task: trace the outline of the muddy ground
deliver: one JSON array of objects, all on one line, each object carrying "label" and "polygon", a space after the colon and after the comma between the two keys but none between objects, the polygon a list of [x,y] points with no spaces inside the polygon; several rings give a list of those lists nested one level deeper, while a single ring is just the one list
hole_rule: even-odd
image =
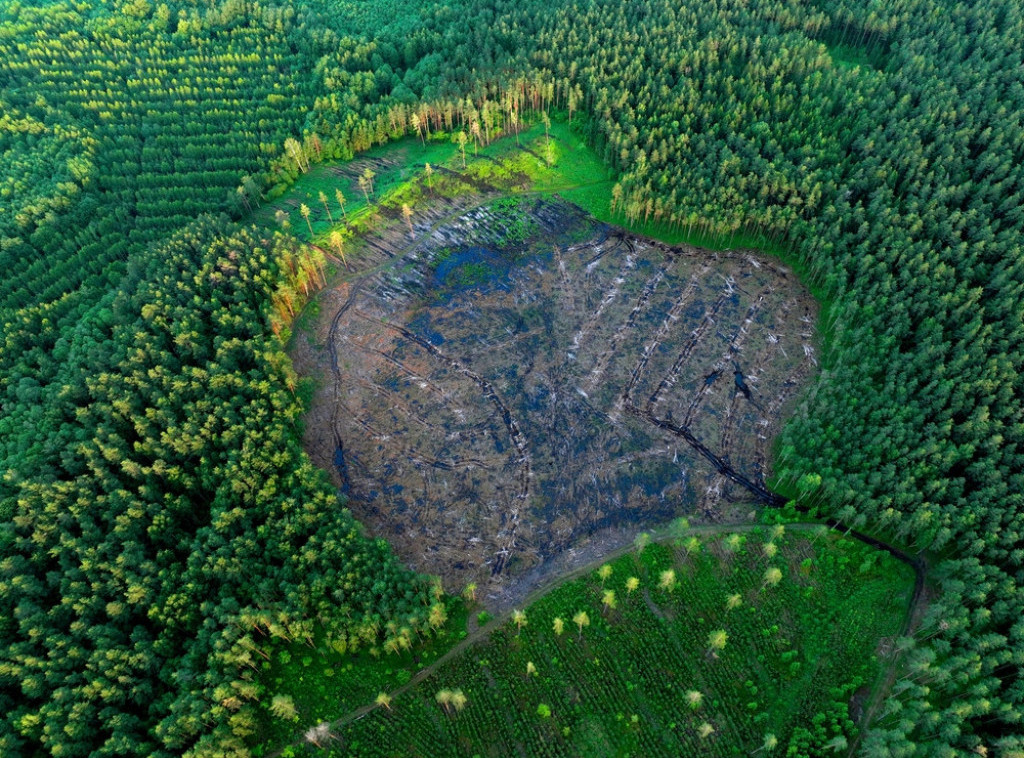
[{"label": "muddy ground", "polygon": [[720,253],[658,244],[596,221],[574,206],[556,199],[488,198],[472,195],[418,209],[411,234],[401,221],[392,222],[351,248],[352,269],[320,295],[320,322],[296,341],[293,357],[300,372],[317,377],[318,387],[306,424],[306,445],[315,462],[329,471],[357,517],[419,571],[440,575],[454,593],[472,580],[493,608],[512,605],[550,570],[564,571],[632,538],[637,532],[683,514],[698,520],[736,519],[732,504],[747,494],[723,478],[682,439],[650,423],[657,418],[685,428],[744,477],[761,482],[768,472],[770,443],[789,404],[814,370],[814,303],[805,289],[779,263],[746,251]]}]

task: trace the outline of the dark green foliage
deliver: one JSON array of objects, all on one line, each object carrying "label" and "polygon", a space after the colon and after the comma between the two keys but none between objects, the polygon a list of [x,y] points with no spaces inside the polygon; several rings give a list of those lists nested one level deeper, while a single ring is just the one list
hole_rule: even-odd
[{"label": "dark green foliage", "polygon": [[60,371],[46,411],[63,422],[38,442],[53,461],[50,481],[15,481],[19,497],[0,533],[5,557],[0,592],[4,635],[11,643],[6,654],[4,712],[25,743],[66,755],[115,754],[130,744],[132,753],[183,753],[198,746],[238,746],[253,730],[253,703],[263,690],[257,672],[269,637],[344,636],[352,628],[415,612],[426,592],[392,561],[384,544],[367,540],[301,451],[294,427],[301,410],[286,357],[268,329],[268,299],[286,243],[206,217],[155,250],[145,265],[132,265],[122,289],[85,314],[73,335],[59,346]]}]

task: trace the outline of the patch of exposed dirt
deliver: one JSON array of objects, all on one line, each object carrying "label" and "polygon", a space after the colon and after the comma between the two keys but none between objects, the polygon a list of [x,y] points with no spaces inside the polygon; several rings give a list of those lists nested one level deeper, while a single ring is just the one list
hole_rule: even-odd
[{"label": "patch of exposed dirt", "polygon": [[347,495],[352,512],[417,570],[442,576],[446,589],[456,591],[472,580],[495,606],[514,602],[552,570],[566,571],[592,554],[630,542],[637,531],[684,514],[718,521],[746,496],[671,430],[681,428],[751,481],[760,482],[768,472],[770,443],[789,404],[814,370],[814,301],[789,272],[771,260],[746,251],[719,253],[655,243],[598,222],[567,202],[534,199],[487,201],[477,198],[440,199],[415,217],[412,236],[404,224],[391,224],[351,247],[354,272],[320,295],[320,319],[307,339],[296,339],[293,357],[300,373],[317,376],[319,386],[306,421],[306,448]]}]

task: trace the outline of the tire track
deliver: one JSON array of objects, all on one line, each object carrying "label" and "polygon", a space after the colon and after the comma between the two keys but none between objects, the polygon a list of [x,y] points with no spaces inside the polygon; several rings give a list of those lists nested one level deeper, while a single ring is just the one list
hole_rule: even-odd
[{"label": "tire track", "polygon": [[683,347],[668,373],[663,377],[658,386],[647,401],[647,408],[650,413],[658,403],[663,392],[676,383],[679,373],[688,361],[690,357],[711,325],[715,323],[714,318],[732,293],[724,290],[710,308],[706,309],[702,320],[692,332],[690,338]]},{"label": "tire track", "polygon": [[[728,345],[726,350],[712,368],[712,373],[708,375],[692,398],[684,416],[683,427],[692,425],[695,415],[701,407],[709,394],[714,383],[725,371],[728,362],[734,354],[739,353],[749,334],[748,325],[752,323],[754,319],[767,302],[767,297],[774,289],[770,286],[760,290],[749,307],[741,324],[737,326],[732,335],[727,341]],[[725,437],[725,431],[723,431],[723,438],[722,449],[727,451],[728,447],[724,441]],[[727,423],[731,423],[733,419],[731,415],[727,415]]]},{"label": "tire track", "polygon": [[396,332],[409,341],[415,344],[454,371],[464,376],[478,386],[485,398],[492,404],[503,421],[512,443],[520,456],[513,464],[516,468],[517,494],[509,511],[502,513],[502,525],[509,524],[509,529],[499,532],[498,537],[506,537],[506,544],[496,552],[492,575],[501,573],[516,542],[520,509],[529,500],[531,487],[532,461],[526,438],[510,410],[496,393],[492,384],[456,359],[450,357],[430,342],[399,324],[388,323],[357,310],[355,316],[376,323]]},{"label": "tire track", "polygon": [[635,259],[632,253],[627,253],[626,258],[612,282],[612,286],[605,292],[598,307],[588,318],[574,336],[571,349],[574,354],[580,347],[583,341],[594,329],[595,325],[601,318],[605,310],[621,293],[621,287],[627,280],[630,271],[635,268]]},{"label": "tire track", "polygon": [[693,421],[693,417],[702,405],[707,396],[710,392],[714,384],[721,376],[723,372],[725,364],[720,361],[714,365],[711,373],[705,377],[699,389],[692,399],[684,416],[683,426],[691,426]]}]

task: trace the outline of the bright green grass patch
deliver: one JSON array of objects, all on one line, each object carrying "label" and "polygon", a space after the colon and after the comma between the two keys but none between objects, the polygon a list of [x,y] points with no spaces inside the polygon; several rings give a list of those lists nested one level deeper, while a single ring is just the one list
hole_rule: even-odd
[{"label": "bright green grass patch", "polygon": [[[656,544],[616,560],[604,581],[597,572],[558,587],[527,608],[521,626],[510,620],[487,639],[441,665],[433,675],[362,718],[333,727],[333,756],[541,755],[749,756],[774,738],[776,755],[816,755],[855,736],[848,708],[855,691],[876,681],[884,664],[875,655],[881,638],[900,633],[914,583],[911,569],[860,543],[790,527],[790,532],[771,541],[766,532],[743,534],[738,548],[724,534],[689,549]],[[561,634],[555,632],[556,617],[564,622]],[[768,540],[779,550],[771,558]]]},{"label": "bright green grass patch", "polygon": [[829,54],[835,64],[844,68],[852,68],[856,67],[869,68],[876,70],[881,70],[881,61],[878,55],[873,54],[861,47],[843,44],[828,45]]},{"label": "bright green grass patch", "polygon": [[[785,251],[769,240],[739,233],[726,235],[702,235],[675,228],[666,223],[629,221],[624,213],[611,211],[612,188],[616,182],[599,156],[563,122],[553,122],[550,132],[553,147],[554,165],[546,166],[537,160],[521,159],[520,166],[528,172],[533,182],[531,189],[547,194],[557,194],[583,208],[596,218],[669,244],[684,243],[713,250],[721,250],[746,247],[755,248],[770,254],[784,255]],[[538,137],[523,143],[539,155],[546,158],[546,141],[542,127],[534,127],[529,134],[539,133]]]}]

